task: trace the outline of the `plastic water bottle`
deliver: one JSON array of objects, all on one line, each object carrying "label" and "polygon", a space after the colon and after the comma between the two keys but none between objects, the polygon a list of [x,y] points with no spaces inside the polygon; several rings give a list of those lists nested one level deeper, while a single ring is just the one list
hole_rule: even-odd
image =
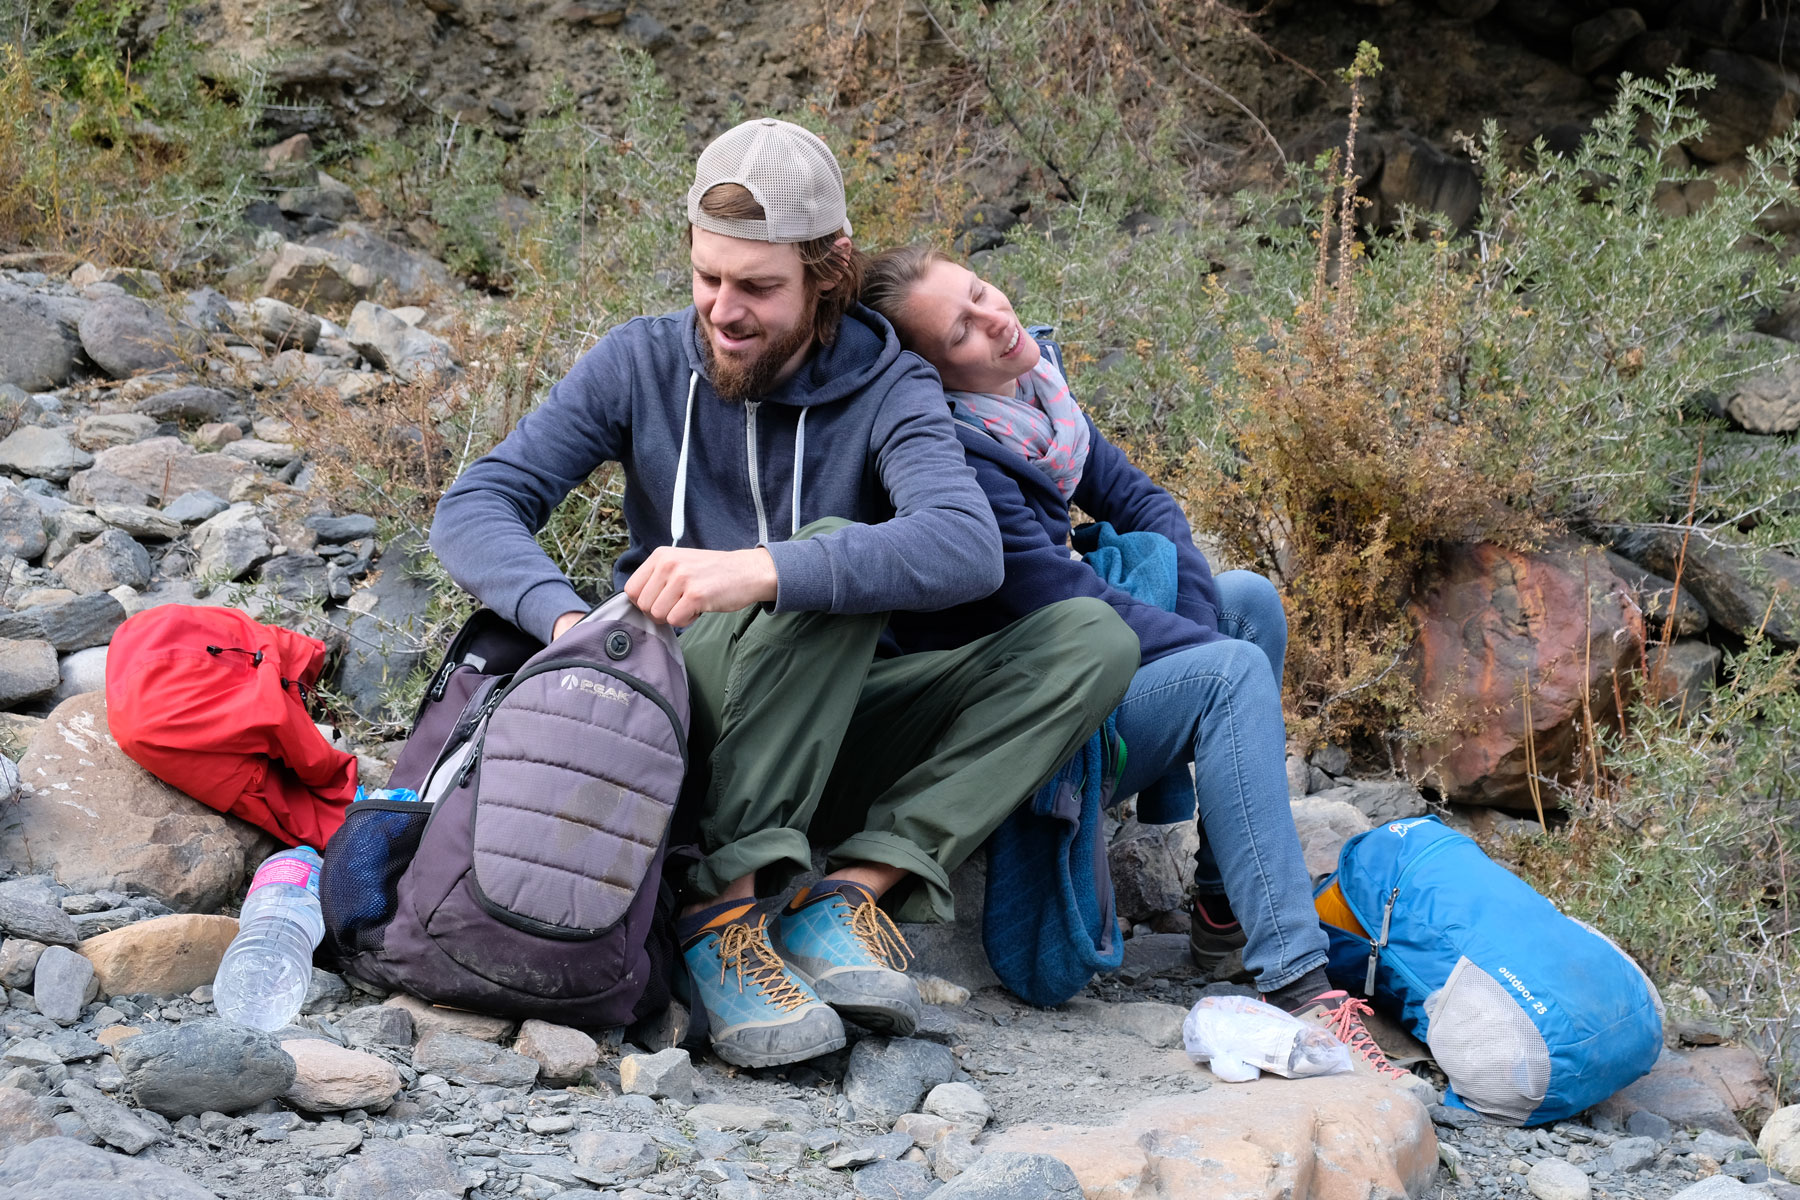
[{"label": "plastic water bottle", "polygon": [[311,981],[312,953],[323,937],[324,925],[319,896],[320,855],[309,846],[301,846],[270,857],[256,871],[241,911],[239,931],[222,959],[214,985],[214,1003],[220,1017],[265,1031],[275,1031],[290,1023],[299,1012]]}]

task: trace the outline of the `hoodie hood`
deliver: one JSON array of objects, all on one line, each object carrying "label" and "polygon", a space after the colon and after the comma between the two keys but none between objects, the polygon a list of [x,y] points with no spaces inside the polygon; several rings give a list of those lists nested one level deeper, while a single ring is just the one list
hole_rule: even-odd
[{"label": "hoodie hood", "polygon": [[[808,408],[849,398],[877,380],[895,364],[902,352],[896,333],[883,317],[860,303],[852,304],[841,321],[838,334],[829,347],[816,346],[793,376],[757,401],[799,408]],[[696,309],[691,305],[680,314],[689,369],[712,384]]]}]

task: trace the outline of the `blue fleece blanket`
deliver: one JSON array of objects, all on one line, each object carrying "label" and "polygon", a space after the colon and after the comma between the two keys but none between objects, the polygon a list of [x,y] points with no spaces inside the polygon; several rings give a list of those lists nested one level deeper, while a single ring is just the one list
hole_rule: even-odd
[{"label": "blue fleece blanket", "polygon": [[[1110,716],[1100,730],[989,838],[982,941],[991,966],[1003,984],[1026,1002],[1046,1007],[1059,1004],[1078,993],[1097,972],[1116,970],[1122,961],[1123,941],[1119,935],[1101,814],[1110,797],[1126,754]],[[1144,532],[1119,534],[1106,522],[1077,531],[1074,544],[1109,582],[1146,602],[1174,608],[1176,558],[1173,545],[1161,535]]]}]

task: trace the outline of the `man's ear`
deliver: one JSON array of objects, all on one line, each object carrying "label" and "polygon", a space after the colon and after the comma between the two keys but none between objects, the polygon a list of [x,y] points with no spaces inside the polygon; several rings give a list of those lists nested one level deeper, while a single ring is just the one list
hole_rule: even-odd
[{"label": "man's ear", "polygon": [[[834,240],[832,248],[833,258],[837,259],[841,264],[848,264],[852,253],[852,244],[850,238],[846,236],[840,236]],[[838,286],[839,279],[835,278],[818,285],[819,294],[823,294],[832,290]]]}]

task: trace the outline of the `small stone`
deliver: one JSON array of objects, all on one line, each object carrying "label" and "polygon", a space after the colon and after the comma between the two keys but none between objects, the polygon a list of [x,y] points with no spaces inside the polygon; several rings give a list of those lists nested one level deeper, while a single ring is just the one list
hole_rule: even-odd
[{"label": "small stone", "polygon": [[272,1035],[224,1020],[186,1020],[179,1026],[137,1036],[118,1046],[116,1054],[128,1091],[140,1106],[170,1117],[210,1111],[237,1112],[284,1093],[293,1085],[296,1063]]},{"label": "small stone", "polygon": [[992,1115],[991,1107],[979,1091],[969,1083],[951,1082],[933,1086],[921,1106],[923,1112],[944,1118],[971,1139],[979,1135],[986,1126]]},{"label": "small stone", "polygon": [[432,1071],[467,1084],[492,1084],[505,1087],[527,1086],[535,1081],[539,1067],[534,1059],[461,1034],[441,1032],[423,1038],[412,1051],[412,1064],[418,1071]]},{"label": "small stone", "polygon": [[262,297],[252,301],[251,312],[258,331],[266,341],[282,349],[293,348],[310,351],[316,346],[322,331],[322,322],[317,316],[272,297]]},{"label": "small stone", "polygon": [[709,1103],[694,1106],[685,1114],[686,1120],[698,1129],[749,1131],[789,1128],[790,1123],[787,1118],[770,1109],[754,1105]]},{"label": "small stone", "polygon": [[105,1096],[91,1085],[75,1080],[68,1080],[62,1085],[61,1093],[71,1104],[89,1130],[97,1137],[127,1154],[135,1154],[161,1140],[161,1133],[125,1106]]},{"label": "small stone", "polygon": [[366,515],[353,514],[341,516],[312,516],[305,519],[305,527],[314,532],[322,543],[341,545],[363,538],[377,536],[377,523],[375,518]]},{"label": "small stone", "polygon": [[303,1125],[288,1134],[285,1142],[315,1159],[342,1157],[360,1148],[364,1140],[363,1134],[353,1126],[341,1121],[333,1121],[314,1125]]},{"label": "small stone", "polygon": [[328,1010],[350,998],[350,988],[343,978],[335,973],[314,967],[312,972],[307,991],[303,999],[302,1012],[310,1014]]},{"label": "small stone", "polygon": [[571,1138],[569,1144],[570,1153],[577,1165],[590,1171],[627,1179],[643,1178],[655,1172],[659,1158],[657,1147],[650,1137],[637,1133],[584,1131]]},{"label": "small stone", "polygon": [[653,1099],[671,1099],[683,1103],[692,1103],[697,1080],[688,1052],[679,1048],[670,1048],[651,1055],[629,1054],[622,1057],[619,1068],[622,1089],[625,1093],[649,1096]]},{"label": "small stone", "polygon": [[62,1058],[47,1044],[34,1038],[28,1038],[20,1041],[9,1047],[0,1057],[0,1061],[9,1066],[42,1067],[62,1064]]},{"label": "small stone", "polygon": [[[0,638],[0,707],[8,707],[53,691],[61,679],[55,649],[47,641]],[[5,922],[4,913],[0,913],[0,924]]]},{"label": "small stone", "polygon": [[198,524],[226,510],[229,506],[227,501],[207,491],[189,491],[171,501],[162,511],[164,516],[185,526]]},{"label": "small stone", "polygon": [[412,996],[401,994],[384,1001],[386,1005],[406,1010],[412,1017],[417,1037],[422,1040],[440,1032],[450,1032],[484,1041],[498,1042],[510,1035],[517,1026],[514,1021],[501,1017],[436,1006]]},{"label": "small stone", "polygon": [[1645,1136],[1624,1138],[1616,1141],[1610,1149],[1609,1154],[1616,1170],[1627,1174],[1646,1170],[1654,1164],[1659,1151],[1658,1143],[1653,1138]]},{"label": "small stone", "polygon": [[337,1200],[424,1200],[434,1190],[451,1197],[463,1197],[468,1190],[439,1138],[409,1137],[401,1144],[379,1138],[366,1143],[362,1151],[340,1170],[332,1197]]},{"label": "small stone", "polygon": [[401,1047],[412,1046],[414,1039],[414,1024],[412,1014],[406,1010],[387,1005],[371,1004],[341,1014],[333,1020],[347,1042],[354,1046],[378,1046]]},{"label": "small stone", "polygon": [[907,1134],[919,1148],[929,1148],[940,1132],[957,1128],[953,1122],[941,1116],[924,1113],[907,1113],[897,1119],[892,1132]]},{"label": "small stone", "polygon": [[938,1178],[947,1182],[965,1173],[981,1156],[981,1151],[975,1148],[967,1136],[953,1129],[949,1129],[940,1134],[934,1141],[930,1151],[930,1160],[933,1172]]},{"label": "small stone", "polygon": [[123,530],[108,528],[91,540],[77,547],[56,563],[56,573],[68,588],[82,594],[106,592],[123,585],[139,588],[147,586],[151,578],[151,566],[148,552]]},{"label": "small stone", "polygon": [[82,1008],[94,994],[96,986],[93,964],[74,951],[62,946],[50,946],[39,958],[34,975],[33,993],[39,1013],[63,1025],[71,1025],[80,1019]]},{"label": "small stone", "polygon": [[182,995],[213,981],[224,953],[239,929],[236,918],[215,915],[175,914],[134,923],[82,942],[77,950],[93,963],[103,991],[109,996],[147,994],[157,996]]},{"label": "small stone", "polygon": [[183,526],[160,511],[143,505],[102,503],[95,505],[95,514],[107,524],[128,534],[137,540],[168,541],[180,537],[184,531]]},{"label": "small stone", "polygon": [[155,434],[158,424],[155,419],[140,413],[93,414],[78,421],[76,437],[83,446],[89,449],[108,446],[130,444]]},{"label": "small stone", "polygon": [[313,1113],[385,1108],[404,1086],[396,1066],[367,1052],[342,1047],[314,1038],[284,1040],[281,1045],[294,1062],[293,1082],[282,1097],[295,1106]]},{"label": "small stone", "polygon": [[920,1200],[938,1187],[938,1182],[918,1163],[882,1160],[858,1170],[853,1179],[853,1196],[858,1200]]},{"label": "small stone", "polygon": [[18,1088],[0,1087],[0,1156],[16,1147],[41,1138],[57,1136],[58,1128],[45,1117],[36,1100],[30,1093]]},{"label": "small stone", "polygon": [[579,1080],[586,1069],[599,1063],[599,1049],[594,1039],[579,1030],[539,1020],[526,1020],[521,1026],[514,1050],[536,1060],[540,1065],[539,1079],[547,1086],[559,1086]]},{"label": "small stone", "polygon": [[34,560],[44,553],[48,543],[43,511],[22,493],[8,490],[0,498],[0,552],[22,560]]},{"label": "small stone", "polygon": [[204,521],[193,530],[191,537],[196,557],[195,568],[199,576],[217,581],[232,581],[240,578],[274,551],[274,540],[252,504],[239,503]]},{"label": "small stone", "polygon": [[843,1086],[844,1096],[856,1107],[857,1119],[889,1126],[902,1114],[916,1110],[927,1091],[936,1085],[949,1082],[956,1065],[948,1048],[918,1039],[891,1039],[871,1037],[859,1042],[852,1051]]},{"label": "small stone", "polygon": [[46,947],[42,942],[18,937],[8,937],[0,946],[0,984],[8,988],[16,989],[28,987],[34,977],[37,962]]},{"label": "small stone", "polygon": [[87,595],[71,595],[62,601],[23,608],[0,616],[0,638],[35,639],[49,642],[57,652],[63,654],[106,645],[127,615],[121,603],[109,593],[100,592]]},{"label": "small stone", "polygon": [[1559,1158],[1546,1158],[1531,1166],[1527,1174],[1527,1186],[1536,1200],[1587,1200],[1591,1193],[1591,1185],[1587,1176],[1577,1167]]},{"label": "small stone", "polygon": [[527,1119],[526,1126],[529,1132],[546,1136],[569,1132],[574,1127],[574,1119],[567,1115],[550,1115]]}]

